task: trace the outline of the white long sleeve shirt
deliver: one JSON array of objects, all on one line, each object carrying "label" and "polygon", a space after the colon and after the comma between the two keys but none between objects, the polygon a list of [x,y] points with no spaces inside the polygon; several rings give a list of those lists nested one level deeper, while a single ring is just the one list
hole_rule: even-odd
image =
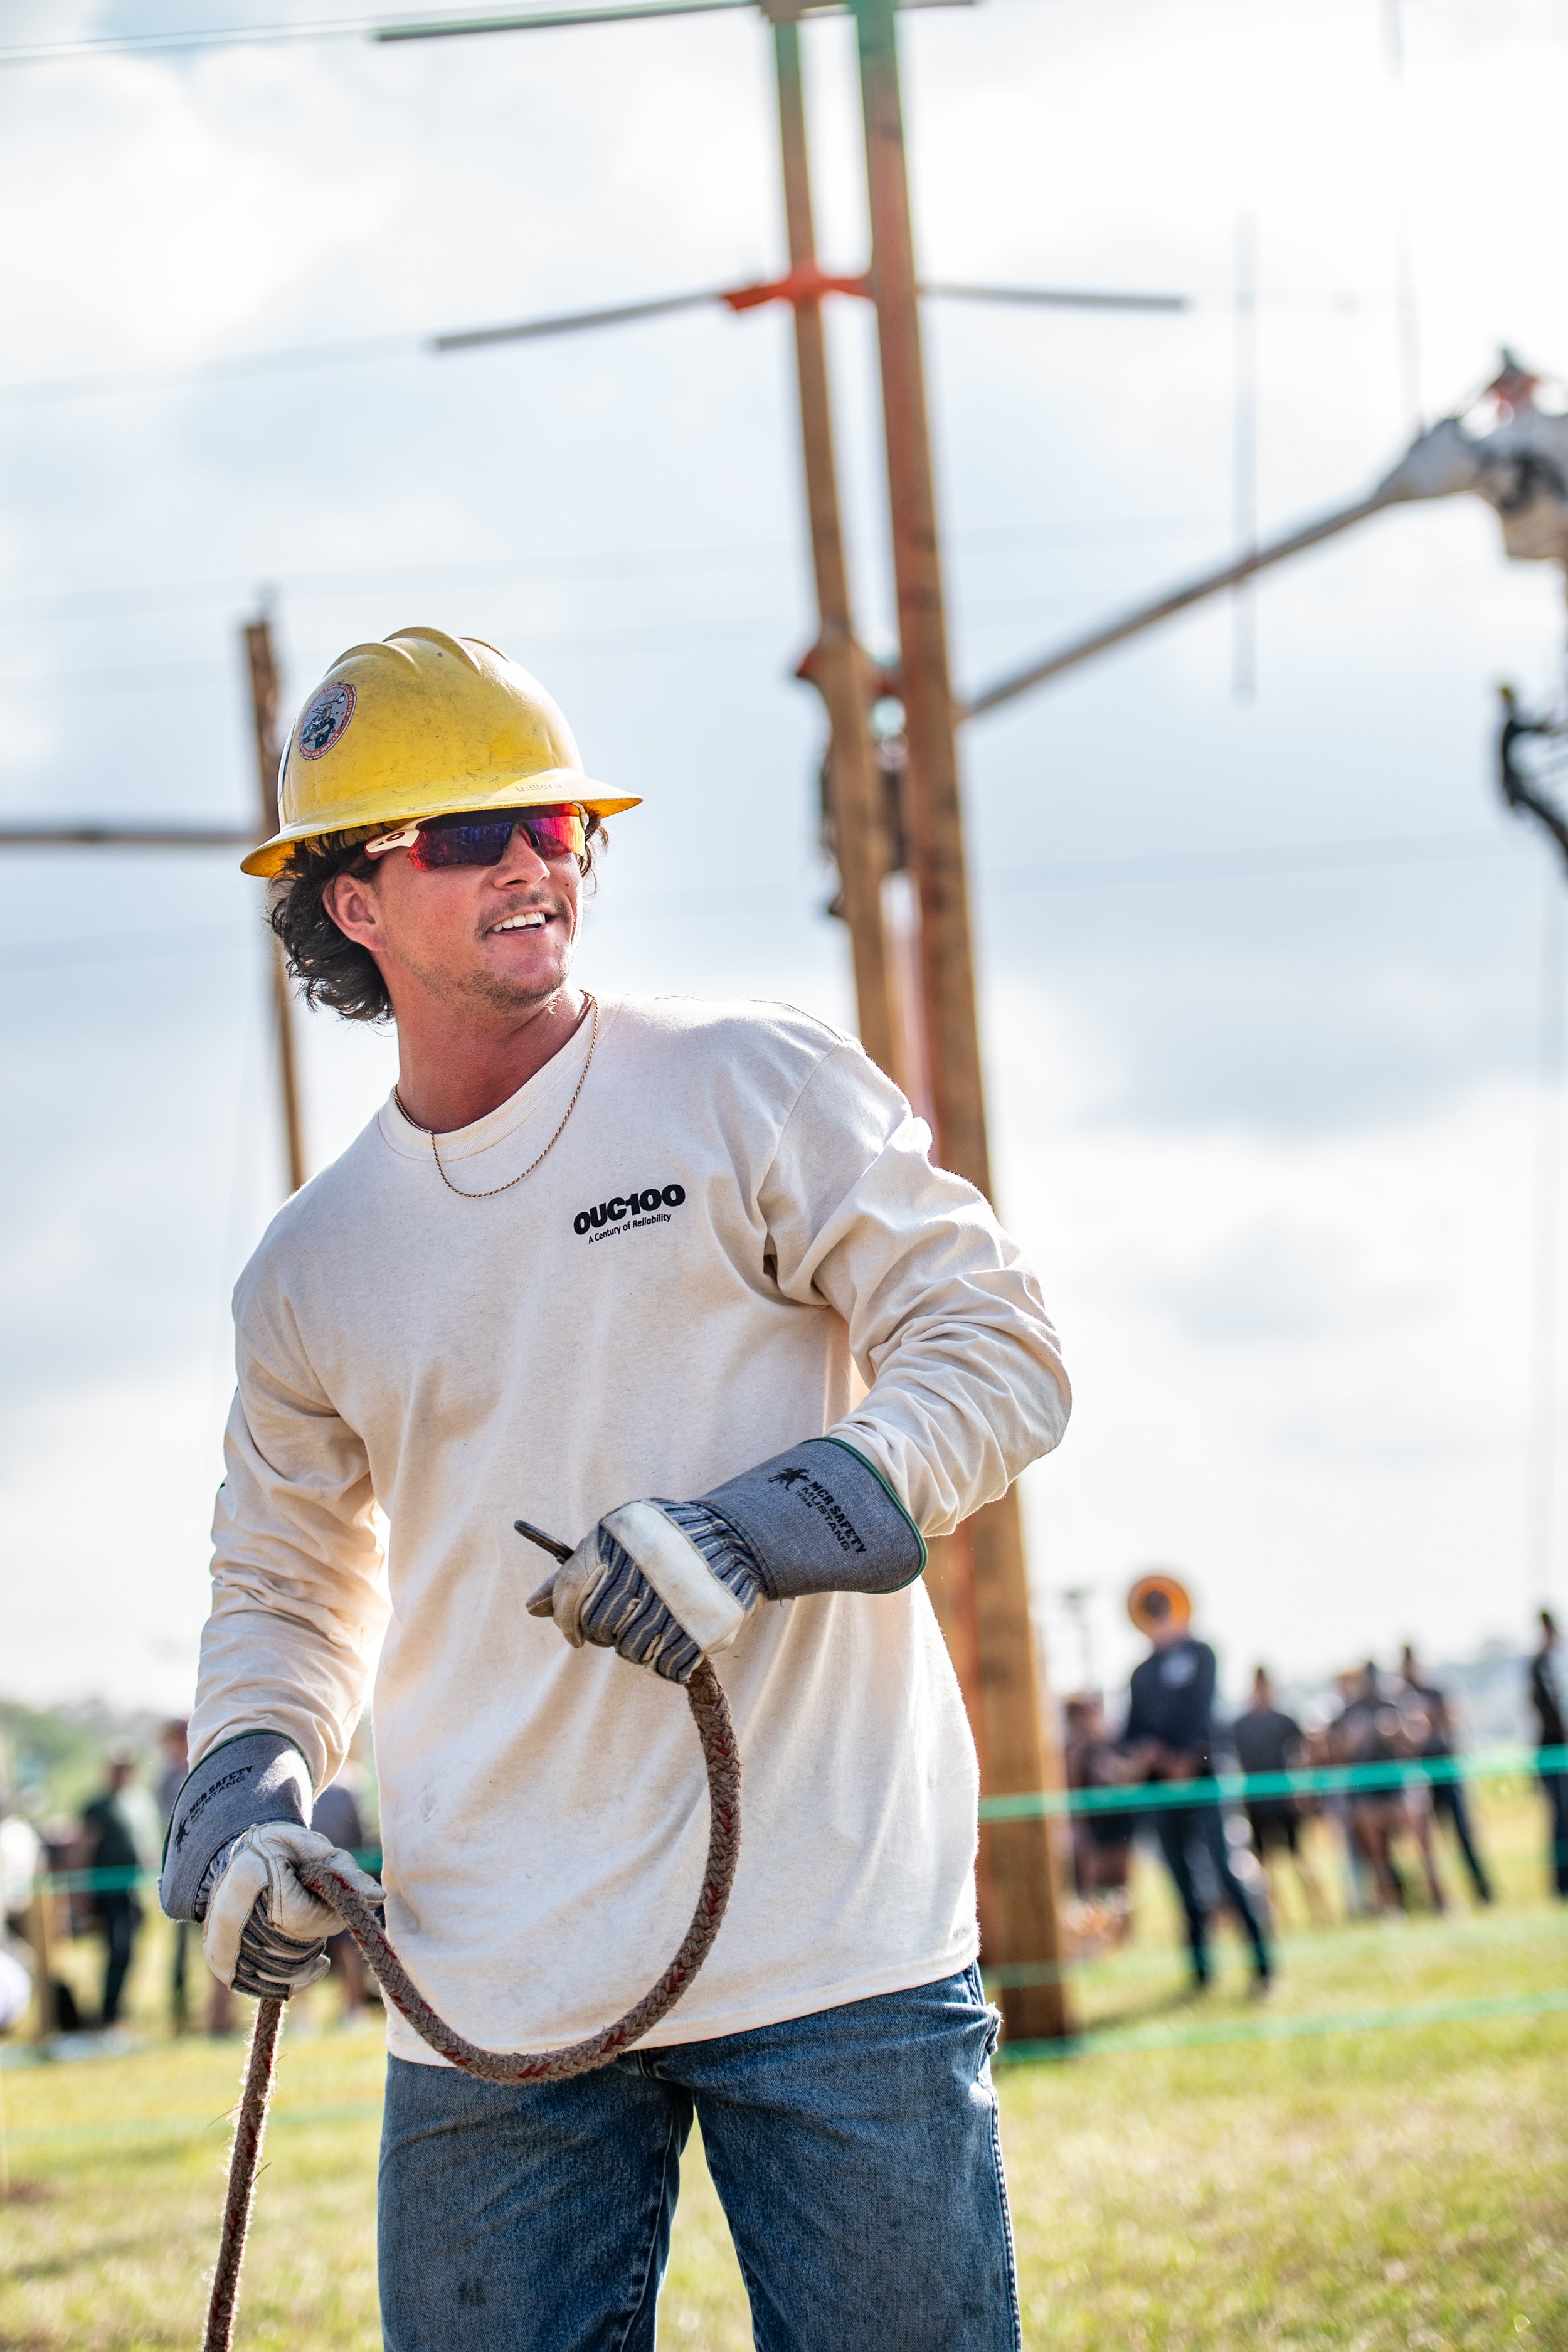
[{"label": "white long sleeve shirt", "polygon": [[[324,1787],[345,1755],[382,1632],[374,1713],[391,1937],[436,2008],[466,2036],[493,2048],[557,2047],[613,2020],[656,1978],[680,1939],[700,1883],[707,1834],[705,1775],[683,1694],[602,1648],[572,1649],[523,1603],[551,1563],[512,1531],[520,1516],[574,1543],[608,1509],[637,1496],[691,1497],[809,1435],[837,1433],[879,1468],[926,1534],[946,1533],[1058,1439],[1068,1413],[1066,1381],[1035,1279],[980,1195],[928,1162],[926,1129],[857,1045],[790,1007],[668,999],[605,1000],[591,1067],[566,1127],[534,1171],[492,1198],[458,1198],[395,1103],[278,1215],[237,1286],[237,1369],[191,1757],[252,1727],[286,1735]],[[716,1664],[733,1709],[743,1768],[743,1850],[729,1913],[702,1975],[648,2045],[710,2037],[941,1978],[973,1958],[977,1768],[958,1688],[922,1583],[885,1597],[832,1594],[759,1606]],[[592,1022],[495,1112],[439,1141],[452,1183],[475,1195],[506,1184],[544,1150],[584,1068]],[[391,2047],[407,2060],[440,2063],[395,2014]]]}]

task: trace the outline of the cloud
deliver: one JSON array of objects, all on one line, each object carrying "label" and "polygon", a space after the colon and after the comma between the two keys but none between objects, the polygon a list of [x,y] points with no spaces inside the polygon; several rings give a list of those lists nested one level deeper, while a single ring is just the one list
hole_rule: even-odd
[{"label": "cloud", "polygon": [[[1494,685],[1556,690],[1562,618],[1556,574],[1503,563],[1491,515],[1458,500],[1352,535],[1259,589],[1260,698],[1231,699],[1231,614],[1219,604],[965,733],[972,873],[1002,1201],[1044,1265],[1079,1382],[1068,1445],[1028,1481],[1040,1582],[1117,1580],[1150,1557],[1186,1561],[1227,1642],[1294,1660],[1418,1627],[1436,1647],[1521,1621],[1539,934],[1547,862],[1492,806]],[[584,961],[598,986],[777,995],[847,1018],[847,961],[812,844],[821,713],[791,672],[812,631],[786,321],[713,312],[584,341],[0,407],[0,794],[10,813],[243,816],[255,803],[236,627],[270,584],[292,698],[347,644],[421,617],[506,643],[561,695],[596,771],[647,795],[617,834]],[[1356,495],[1407,432],[1394,291],[1400,212],[1409,226],[1428,408],[1460,399],[1503,341],[1568,363],[1568,303],[1552,234],[1568,40],[1544,4],[1409,11],[1403,99],[1362,0],[1284,0],[1263,20],[1220,0],[996,5],[903,20],[917,220],[932,276],[1188,288],[1201,299],[1184,320],[929,309],[928,342],[957,676],[978,680],[1218,554],[1231,533],[1231,262],[1237,212],[1258,216],[1262,507],[1268,527]],[[378,51],[354,42],[0,73],[0,202],[30,230],[0,251],[11,381],[467,323],[756,276],[782,256],[766,29],[736,16]],[[21,1140],[0,1170],[7,1317],[2,1526],[26,1574],[30,1689],[127,1685],[195,1625],[225,1381],[226,1291],[280,1184],[254,893],[223,859],[57,858],[0,866],[5,953],[49,960],[0,971],[8,1014],[0,1075]],[[868,638],[891,630],[872,324],[844,306],[829,320],[857,593]],[[806,28],[824,252],[852,264],[867,250],[849,27]],[[1062,866],[1431,835],[1481,837],[1476,856],[1068,885]],[[389,1083],[392,1044],[310,1022],[305,1047],[312,1150],[341,1150]]]}]

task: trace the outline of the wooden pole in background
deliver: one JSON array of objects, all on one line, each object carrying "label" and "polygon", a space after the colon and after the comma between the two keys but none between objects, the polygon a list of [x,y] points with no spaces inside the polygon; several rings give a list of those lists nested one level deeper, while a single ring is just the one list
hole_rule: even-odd
[{"label": "wooden pole in background", "polygon": [[27,1937],[35,1956],[33,2041],[40,2045],[50,2042],[57,2030],[54,1948],[56,1915],[50,1861],[47,1850],[42,1853],[28,1911]]},{"label": "wooden pole in background", "polygon": [[[246,625],[244,633],[251,689],[253,725],[261,819],[260,839],[269,838],[279,828],[277,785],[281,748],[279,726],[279,688],[269,622],[263,616]],[[282,946],[274,937],[271,950],[275,1040],[290,1195],[303,1187],[307,1175],[299,1092],[292,1001]]]},{"label": "wooden pole in background", "polygon": [[[821,695],[829,717],[828,787],[845,916],[850,932],[860,1041],[871,1058],[907,1090],[894,982],[883,918],[880,887],[890,864],[881,782],[869,721],[867,662],[855,636],[841,523],[821,300],[808,296],[793,302],[805,487],[820,628],[805,670]],[[814,265],[816,259],[798,26],[780,16],[773,24],[786,225],[791,271]]]},{"label": "wooden pole in background", "polygon": [[[962,802],[924,383],[897,51],[894,0],[853,0],[858,26],[893,546],[909,754],[905,820],[918,894],[926,1056],[938,1158],[989,1195],[991,1185],[967,894]],[[969,1583],[977,1692],[966,1690],[988,1796],[1061,1785],[1060,1760],[1046,1731],[1016,1489],[970,1519],[953,1540],[967,1547],[967,1573],[948,1576],[957,1598]],[[1003,2009],[1011,2039],[1061,2039],[1073,2030],[1059,1922],[1062,1846],[1045,1820],[991,1824],[982,1841],[983,1957],[1004,1970]]]}]

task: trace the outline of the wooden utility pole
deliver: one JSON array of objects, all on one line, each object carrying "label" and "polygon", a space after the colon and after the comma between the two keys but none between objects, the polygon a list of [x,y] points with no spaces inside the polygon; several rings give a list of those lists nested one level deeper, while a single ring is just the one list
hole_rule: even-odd
[{"label": "wooden utility pole", "polygon": [[[244,634],[250,684],[262,839],[270,837],[279,827],[277,788],[280,754],[279,721],[279,690],[269,622],[264,615],[245,625]],[[280,1090],[290,1195],[301,1188],[307,1177],[298,1083],[292,1002],[282,945],[274,938],[270,943],[276,1054]]]},{"label": "wooden utility pole", "polygon": [[[851,939],[859,1036],[869,1056],[907,1090],[910,1077],[902,1068],[901,1031],[882,908],[881,884],[891,862],[881,780],[869,722],[869,666],[855,637],[840,516],[821,296],[806,292],[793,299],[805,477],[819,619],[819,635],[802,669],[821,693],[829,719],[828,793],[844,910]],[[773,25],[785,213],[792,278],[812,280],[817,271],[798,26],[786,0],[768,0]]]},{"label": "wooden utility pole", "polygon": [[41,2045],[52,2040],[58,2028],[55,1969],[56,1896],[51,1874],[52,1865],[46,1849],[41,1855],[28,1911],[27,1937],[35,1957],[33,2042]]},{"label": "wooden utility pole", "polygon": [[[904,819],[917,891],[927,1071],[938,1158],[989,1195],[991,1187],[968,905],[962,803],[923,374],[899,74],[894,0],[856,0],[872,236],[872,291],[877,309],[909,763]],[[1016,1794],[1060,1784],[1060,1761],[1046,1731],[1016,1489],[970,1519],[953,1540],[944,1580],[950,1606],[970,1620],[973,1685],[966,1688],[986,1795]],[[1061,2039],[1072,2031],[1059,1920],[1060,1851],[1049,1822],[1040,1819],[989,1825],[983,1841],[981,1891],[984,1957],[989,1963],[1040,1980],[1003,1985],[1003,2007],[1012,2039]]]}]

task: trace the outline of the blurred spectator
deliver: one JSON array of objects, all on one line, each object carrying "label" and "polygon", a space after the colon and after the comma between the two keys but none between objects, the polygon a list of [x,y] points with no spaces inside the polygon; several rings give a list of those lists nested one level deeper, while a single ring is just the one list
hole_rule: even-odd
[{"label": "blurred spectator", "polygon": [[0,2033],[5,2033],[22,2021],[31,2005],[33,1986],[29,1948],[5,1935],[0,1935]]},{"label": "blurred spectator", "polygon": [[1565,1695],[1560,1654],[1561,1637],[1551,1611],[1540,1610],[1541,1643],[1530,1664],[1530,1698],[1537,1718],[1539,1748],[1543,1752],[1539,1777],[1548,1807],[1548,1859],[1555,1894],[1568,1898],[1568,1760],[1562,1753],[1568,1743],[1568,1698]]},{"label": "blurred spectator", "polygon": [[91,1914],[104,1935],[107,1950],[100,2023],[105,2030],[118,2023],[124,1984],[132,1960],[137,1932],[142,1916],[133,1883],[142,1864],[130,1816],[121,1798],[132,1779],[133,1767],[128,1757],[117,1755],[110,1759],[105,1789],[83,1811],[84,1868],[110,1876],[110,1885],[93,1884],[90,1901]]},{"label": "blurred spectator", "polygon": [[[1277,1706],[1269,1675],[1261,1665],[1255,1672],[1251,1704],[1232,1727],[1232,1738],[1238,1763],[1246,1775],[1281,1774],[1300,1769],[1305,1758],[1305,1737],[1298,1721]],[[1295,1795],[1247,1799],[1246,1811],[1258,1855],[1268,1875],[1271,1857],[1281,1851],[1289,1854],[1312,1923],[1326,1926],[1331,1915],[1302,1844],[1303,1806]]]},{"label": "blurred spectator", "polygon": [[25,1937],[42,1849],[37,1832],[22,1815],[9,1809],[9,1800],[0,1791],[0,1919],[5,1930],[16,1937]]},{"label": "blurred spectator", "polygon": [[[1078,1915],[1072,1922],[1080,1945],[1114,1946],[1126,1942],[1131,1925],[1130,1880],[1134,1820],[1132,1811],[1110,1809],[1078,1812],[1072,1818],[1072,1845]],[[1102,1702],[1097,1694],[1079,1694],[1065,1701],[1065,1759],[1068,1785],[1073,1791],[1121,1787],[1135,1777],[1135,1769],[1109,1737]]]},{"label": "blurred spectator", "polygon": [[[1441,1914],[1447,1907],[1431,1843],[1430,1817],[1425,1789],[1410,1791],[1399,1771],[1384,1770],[1369,1785],[1352,1786],[1348,1811],[1352,1832],[1373,1876],[1379,1905],[1385,1914],[1408,1908],[1408,1891],[1395,1858],[1394,1841],[1404,1832],[1416,1838],[1433,1908]],[[1350,1679],[1348,1703],[1330,1728],[1331,1750],[1335,1763],[1365,1769],[1395,1766],[1416,1752],[1416,1744],[1395,1706],[1384,1695],[1376,1662],[1369,1661],[1359,1675]]]},{"label": "blurred spectator", "polygon": [[[1354,1827],[1349,1793],[1336,1789],[1323,1796],[1323,1813],[1335,1822],[1341,1834],[1346,1916],[1352,1918],[1374,1916],[1379,1906],[1375,1883]],[[1338,1761],[1337,1717],[1321,1723],[1307,1734],[1306,1753],[1308,1763],[1318,1768],[1332,1767]],[[1362,1678],[1356,1670],[1344,1670],[1334,1676],[1342,1714],[1355,1702]]]},{"label": "blurred spectator", "polygon": [[42,1849],[37,1835],[25,1817],[10,1811],[5,1794],[0,1790],[0,2032],[18,2025],[30,2004],[37,1963],[27,1936],[36,1878]]},{"label": "blurred spectator", "polygon": [[[155,1790],[161,1826],[165,1835],[178,1793],[186,1776],[188,1726],[184,1719],[172,1719],[164,1724],[160,1734],[161,1766]],[[171,1979],[171,2021],[175,2033],[183,2033],[188,2025],[188,1970],[192,1924],[180,1920],[173,1924],[173,1955]]]},{"label": "blurred spectator", "polygon": [[[1453,1759],[1458,1753],[1455,1728],[1447,1693],[1422,1676],[1412,1644],[1404,1644],[1401,1670],[1403,1690],[1415,1707],[1402,1710],[1422,1759]],[[1473,1838],[1465,1790],[1455,1765],[1453,1778],[1435,1778],[1429,1784],[1429,1800],[1436,1821],[1447,1820],[1458,1843],[1479,1903],[1489,1906],[1493,1900],[1492,1887]]]},{"label": "blurred spectator", "polygon": [[[366,1846],[364,1825],[351,1776],[353,1767],[347,1767],[315,1800],[310,1826],[349,1853],[362,1853]],[[343,1995],[343,2022],[351,2022],[363,2012],[366,1990],[366,1968],[357,1944],[345,1928],[328,1939],[327,1949],[332,1975],[341,1980]]]},{"label": "blurred spectator", "polygon": [[[1190,1602],[1183,1587],[1172,1578],[1157,1575],[1141,1578],[1129,1598],[1129,1615],[1152,1642],[1151,1655],[1133,1671],[1123,1744],[1143,1781],[1159,1783],[1212,1778],[1215,1662],[1214,1650],[1190,1634]],[[1213,1798],[1185,1806],[1163,1803],[1150,1811],[1152,1821],[1184,1916],[1194,1990],[1205,1990],[1209,1983],[1208,1927],[1211,1911],[1222,1906],[1232,1911],[1252,1948],[1255,1993],[1268,1992],[1273,1968],[1258,1906],[1234,1869],[1221,1807]]]}]

